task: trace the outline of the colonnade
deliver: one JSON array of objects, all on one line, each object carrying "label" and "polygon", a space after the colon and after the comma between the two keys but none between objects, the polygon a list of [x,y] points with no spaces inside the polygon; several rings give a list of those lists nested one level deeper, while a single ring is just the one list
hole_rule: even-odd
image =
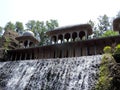
[{"label": "colonnade", "polygon": [[24,53],[18,52],[20,53],[13,53],[9,54],[9,60],[27,60],[30,59],[28,60],[32,59],[36,59],[34,57],[34,53],[31,52],[27,53],[28,52]]},{"label": "colonnade", "polygon": [[[85,31],[79,31],[71,32],[67,33],[69,32],[65,33],[63,33],[59,34],[61,33],[54,35],[50,36],[50,43],[53,44],[62,43],[69,42],[73,42],[77,41],[84,40],[88,39],[88,35],[87,30],[83,30]],[[74,30],[73,29],[73,31],[74,31]]]},{"label": "colonnade", "polygon": [[90,47],[92,46],[86,47],[87,46],[83,47],[85,46],[81,47],[79,44],[75,43],[77,44],[70,44],[70,45],[66,43],[65,47],[64,45],[63,45],[59,47],[57,46],[59,45],[56,45],[45,47],[34,49],[35,48],[31,49],[28,49],[20,51],[19,50],[14,52],[9,52],[8,55],[8,59],[11,60],[26,60],[37,59],[41,59],[56,58],[61,58],[76,57],[91,55],[94,55],[102,53],[102,51],[103,47],[99,46],[98,47],[94,46]]},{"label": "colonnade", "polygon": [[20,46],[19,47],[23,46],[22,49],[23,47],[26,48],[31,47],[36,45],[30,40],[22,40],[24,41],[20,41],[19,44]]}]

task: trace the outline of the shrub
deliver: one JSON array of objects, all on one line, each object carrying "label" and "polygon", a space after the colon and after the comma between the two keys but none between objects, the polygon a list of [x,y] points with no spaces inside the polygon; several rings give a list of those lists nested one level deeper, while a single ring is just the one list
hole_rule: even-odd
[{"label": "shrub", "polygon": [[114,59],[111,54],[104,54],[102,57],[101,66],[100,64],[99,73],[99,77],[97,82],[95,86],[96,87],[92,89],[95,90],[114,90],[110,87],[113,85],[111,85],[113,78],[111,75],[110,66],[110,64],[114,64],[115,63]]},{"label": "shrub", "polygon": [[116,62],[119,63],[120,63],[120,44],[119,44],[115,47],[114,51],[113,56]]},{"label": "shrub", "polygon": [[119,44],[115,47],[114,54],[120,54],[120,44]]},{"label": "shrub", "polygon": [[103,50],[105,54],[106,53],[111,53],[112,52],[112,48],[109,46],[105,46]]}]

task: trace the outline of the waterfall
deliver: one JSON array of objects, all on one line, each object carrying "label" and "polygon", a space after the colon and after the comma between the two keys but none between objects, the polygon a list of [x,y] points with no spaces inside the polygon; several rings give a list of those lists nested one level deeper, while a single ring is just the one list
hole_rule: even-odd
[{"label": "waterfall", "polygon": [[87,56],[68,58],[64,58],[48,59],[30,60],[14,61],[0,62],[0,90],[92,90],[90,89],[94,86],[96,78],[96,73],[98,72],[98,68],[100,63],[101,57],[101,55],[97,55],[95,56]]}]

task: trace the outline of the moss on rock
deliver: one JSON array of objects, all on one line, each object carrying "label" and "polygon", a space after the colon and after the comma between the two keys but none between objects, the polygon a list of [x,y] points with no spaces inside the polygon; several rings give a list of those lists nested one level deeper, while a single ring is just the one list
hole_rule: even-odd
[{"label": "moss on rock", "polygon": [[111,83],[113,79],[113,77],[111,75],[111,70],[112,66],[116,63],[114,59],[111,54],[104,54],[102,58],[101,64],[99,70],[99,77],[95,87],[93,90],[112,90],[111,87]]}]

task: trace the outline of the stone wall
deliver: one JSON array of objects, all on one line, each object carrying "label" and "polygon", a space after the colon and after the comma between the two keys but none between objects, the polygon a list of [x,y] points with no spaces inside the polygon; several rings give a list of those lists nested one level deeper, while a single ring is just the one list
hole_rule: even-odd
[{"label": "stone wall", "polygon": [[9,60],[25,60],[36,59],[53,58],[62,58],[75,57],[86,56],[93,55],[102,54],[103,52],[103,48],[108,45],[110,46],[115,43],[117,44],[120,43],[120,36],[116,36],[112,37],[102,38],[96,39],[86,40],[75,42],[66,43],[60,44],[55,44],[44,46],[39,47],[25,48],[21,48],[13,50],[9,50],[7,55]]},{"label": "stone wall", "polygon": [[5,54],[5,51],[11,49],[17,49],[19,44],[17,40],[14,38],[18,37],[18,35],[15,31],[9,30],[7,32],[6,30],[2,37],[0,37],[0,60],[4,60],[5,59],[5,55],[4,57]]},{"label": "stone wall", "polygon": [[0,39],[0,48],[10,49],[14,49],[18,48],[18,44],[19,44],[17,40],[14,38],[18,37],[18,35],[15,31],[9,30],[5,31],[5,32],[1,38]]}]

